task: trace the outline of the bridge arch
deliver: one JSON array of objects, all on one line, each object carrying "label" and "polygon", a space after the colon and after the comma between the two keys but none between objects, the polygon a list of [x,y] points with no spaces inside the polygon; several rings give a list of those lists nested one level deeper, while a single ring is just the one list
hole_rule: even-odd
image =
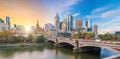
[{"label": "bridge arch", "polygon": [[51,40],[47,40],[47,43],[50,43],[55,44],[55,41]]},{"label": "bridge arch", "polygon": [[66,42],[60,42],[56,45],[58,45],[58,47],[68,48],[73,49],[74,47],[74,45],[70,43]]},{"label": "bridge arch", "polygon": [[101,47],[95,46],[82,46],[78,48],[79,50],[79,52],[87,52],[100,54],[101,52]]}]

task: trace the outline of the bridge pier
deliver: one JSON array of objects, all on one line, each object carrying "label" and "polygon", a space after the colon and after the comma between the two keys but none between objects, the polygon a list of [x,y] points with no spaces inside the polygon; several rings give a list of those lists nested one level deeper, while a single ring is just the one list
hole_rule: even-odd
[{"label": "bridge pier", "polygon": [[56,48],[61,48],[63,46],[57,43],[55,43],[54,46]]},{"label": "bridge pier", "polygon": [[57,47],[55,48],[59,47],[58,43],[58,39],[56,39],[55,42],[54,47]]},{"label": "bridge pier", "polygon": [[75,47],[74,49],[73,47],[73,53],[79,53],[79,51],[80,49]]},{"label": "bridge pier", "polygon": [[75,47],[73,49],[73,53],[79,53],[79,49],[80,51],[79,46],[79,41],[77,40],[75,40]]}]

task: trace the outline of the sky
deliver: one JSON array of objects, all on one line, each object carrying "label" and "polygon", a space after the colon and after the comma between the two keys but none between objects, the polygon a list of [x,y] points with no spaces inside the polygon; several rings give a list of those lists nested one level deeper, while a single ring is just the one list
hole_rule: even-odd
[{"label": "sky", "polygon": [[63,21],[65,18],[68,12],[71,12],[72,16],[73,14],[74,23],[76,19],[84,20],[83,21],[84,26],[85,28],[85,24],[86,20],[90,19],[92,21],[92,25],[97,24],[98,26],[98,30],[99,34],[103,34],[109,32],[111,33],[116,31],[120,31],[120,0],[0,0],[0,18],[5,19],[6,16],[10,16],[11,20],[11,24],[13,28],[13,24],[23,25],[26,28],[30,28],[31,26],[35,26],[37,22],[37,20],[39,21],[39,25],[42,27],[44,27],[44,24],[49,23],[54,23],[54,17],[56,14],[57,11],[60,17],[60,21]]}]

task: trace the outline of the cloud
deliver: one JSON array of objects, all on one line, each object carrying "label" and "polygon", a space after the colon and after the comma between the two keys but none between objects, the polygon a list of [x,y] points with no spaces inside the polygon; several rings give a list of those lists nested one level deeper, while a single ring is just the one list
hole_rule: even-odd
[{"label": "cloud", "polygon": [[112,27],[101,30],[99,30],[99,34],[112,33],[114,33],[116,31],[120,31],[120,26],[115,26],[117,27]]},{"label": "cloud", "polygon": [[96,18],[100,16],[98,15],[88,15],[84,18],[90,18],[91,19],[92,18]]},{"label": "cloud", "polygon": [[60,12],[70,8],[70,6],[71,6],[78,3],[78,2],[82,2],[82,0],[43,0],[45,6],[46,5],[48,6],[46,7],[50,10],[48,11],[52,10],[53,12],[53,9],[56,13],[56,11]]},{"label": "cloud", "polygon": [[79,13],[76,13],[72,15],[75,16],[73,17],[80,15]]},{"label": "cloud", "polygon": [[104,22],[101,24],[99,24],[99,29],[100,27],[99,32],[101,34],[103,34],[108,32],[112,33],[116,31],[120,31],[120,20],[117,19],[120,19],[120,17],[115,17],[117,18],[109,19],[111,21],[105,22]]},{"label": "cloud", "polygon": [[116,9],[116,10],[107,11],[107,12],[101,14],[102,19],[103,18],[114,17],[120,16],[120,9]]},{"label": "cloud", "polygon": [[91,14],[96,13],[102,12],[110,8],[112,6],[103,6],[105,7],[101,7],[94,9],[91,13]]},{"label": "cloud", "polygon": [[[94,11],[92,11],[91,13],[94,13],[94,14],[90,14],[90,15],[85,16],[85,18],[113,18],[113,17],[119,17],[120,16],[120,8],[117,9],[114,9],[114,10],[108,10],[109,11],[103,12],[103,10],[107,9],[108,7],[102,9],[102,8],[99,8]],[[101,10],[101,11],[100,10]],[[99,12],[98,11],[99,11]],[[100,12],[100,13],[99,13]]]}]

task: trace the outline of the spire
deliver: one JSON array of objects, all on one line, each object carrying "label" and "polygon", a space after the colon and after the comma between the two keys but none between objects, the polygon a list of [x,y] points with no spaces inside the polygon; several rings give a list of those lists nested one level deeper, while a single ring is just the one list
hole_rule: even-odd
[{"label": "spire", "polygon": [[39,24],[39,21],[37,19],[37,24]]},{"label": "spire", "polygon": [[37,34],[40,33],[39,25],[39,21],[37,20],[36,28],[36,32]]},{"label": "spire", "polygon": [[59,19],[59,16],[57,11],[56,14],[55,18]]}]

